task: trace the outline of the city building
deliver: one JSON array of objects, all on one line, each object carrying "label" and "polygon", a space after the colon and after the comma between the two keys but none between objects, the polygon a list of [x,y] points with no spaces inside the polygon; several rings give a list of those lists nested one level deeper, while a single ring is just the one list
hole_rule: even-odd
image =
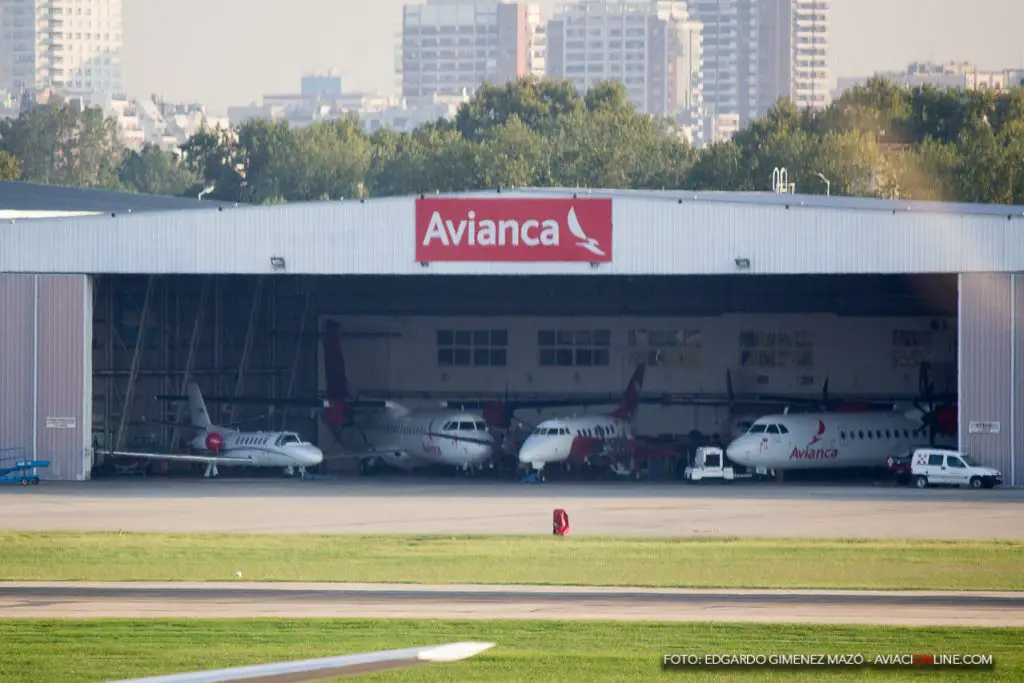
[{"label": "city building", "polygon": [[798,107],[824,108],[830,102],[828,56],[830,3],[826,0],[694,0],[690,5],[691,12],[703,27],[704,61],[704,103],[710,115],[738,114],[742,128],[766,112],[781,98],[791,98]]},{"label": "city building", "polygon": [[359,117],[367,132],[371,133],[381,128],[389,128],[398,132],[410,132],[420,125],[443,118],[453,118],[461,104],[469,100],[468,92],[451,95],[434,94],[416,98],[406,98],[374,92],[345,93],[340,91],[340,79],[329,83],[318,76],[308,76],[303,79],[302,92],[295,94],[268,94],[263,96],[262,103],[228,107],[228,118],[231,125],[239,125],[250,119],[263,119],[275,121],[287,121],[292,128],[301,128],[318,121],[334,120],[353,113]]},{"label": "city building", "polygon": [[666,0],[584,0],[565,6],[547,25],[547,61],[549,77],[569,79],[582,93],[599,82],[611,80],[622,83],[640,112],[694,122],[703,116],[701,24],[690,18],[686,2]]},{"label": "city building", "polygon": [[529,75],[542,76],[545,70],[544,41],[539,5],[501,0],[427,0],[426,4],[405,5],[401,40],[399,72],[402,97],[413,99],[434,96],[458,96],[465,92],[473,93],[483,82],[502,83]]},{"label": "city building", "polygon": [[[1024,69],[1009,69],[990,71],[981,70],[971,62],[951,62],[940,64],[929,62],[913,62],[903,71],[878,72],[873,76],[884,78],[902,87],[917,87],[930,86],[938,88],[969,89],[988,89],[998,91],[1003,91],[1016,87],[1024,87]],[[865,84],[871,77],[867,76],[839,78],[837,82],[836,97],[853,87]]]},{"label": "city building", "polygon": [[122,92],[121,52],[122,48],[122,0],[0,0],[0,89],[16,97],[25,92],[50,88],[62,95],[81,98],[88,102]]}]

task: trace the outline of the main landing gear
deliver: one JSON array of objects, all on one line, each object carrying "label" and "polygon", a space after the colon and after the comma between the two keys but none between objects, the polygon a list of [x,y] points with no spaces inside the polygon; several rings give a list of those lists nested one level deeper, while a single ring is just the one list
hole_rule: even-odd
[{"label": "main landing gear", "polygon": [[219,471],[217,465],[214,463],[208,463],[205,470],[204,474],[204,478],[210,478],[218,476]]}]

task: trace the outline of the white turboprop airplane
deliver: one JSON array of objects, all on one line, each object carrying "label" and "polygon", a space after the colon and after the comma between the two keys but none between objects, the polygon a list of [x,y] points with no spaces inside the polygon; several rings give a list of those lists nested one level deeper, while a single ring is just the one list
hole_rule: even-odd
[{"label": "white turboprop airplane", "polygon": [[[499,444],[489,430],[483,416],[460,410],[423,410],[411,409],[391,401],[370,400],[364,401],[350,396],[340,341],[340,325],[330,319],[326,322],[323,345],[327,398],[321,398],[207,397],[208,402],[313,407],[322,409],[322,419],[343,449],[343,457],[358,459],[360,473],[370,473],[381,462],[406,471],[432,465],[456,466],[470,474],[490,460]],[[180,397],[159,396],[165,400],[179,400]]]},{"label": "white turboprop airplane", "polygon": [[108,683],[285,683],[306,683],[412,667],[432,663],[445,663],[463,660],[476,655],[494,646],[494,643],[460,642],[442,645],[355,654],[349,655],[212,670],[115,681]]},{"label": "white turboprop airplane", "polygon": [[759,417],[747,433],[731,442],[725,451],[729,460],[749,468],[762,467],[773,470],[862,468],[884,467],[889,457],[905,455],[917,447],[937,443],[956,443],[945,436],[933,433],[929,440],[926,413],[921,409],[905,412],[877,412],[781,414]]},{"label": "white turboprop airplane", "polygon": [[118,451],[110,452],[111,456],[206,463],[205,477],[218,476],[218,466],[280,467],[291,477],[297,468],[300,475],[305,475],[305,468],[321,464],[324,455],[319,448],[305,441],[295,432],[245,432],[212,424],[198,384],[188,384],[188,397],[191,427],[200,432],[190,443],[192,449],[203,452],[199,454],[170,454]]},{"label": "white turboprop airplane", "polygon": [[[617,445],[631,442],[634,437],[632,423],[638,409],[646,365],[640,363],[630,380],[616,409],[607,414],[564,419],[550,419],[539,424],[524,442],[518,454],[519,463],[533,467],[537,472],[539,478],[543,479],[543,469],[546,464],[565,462],[571,458],[589,459],[607,454]],[[618,474],[620,468],[613,466]]]}]

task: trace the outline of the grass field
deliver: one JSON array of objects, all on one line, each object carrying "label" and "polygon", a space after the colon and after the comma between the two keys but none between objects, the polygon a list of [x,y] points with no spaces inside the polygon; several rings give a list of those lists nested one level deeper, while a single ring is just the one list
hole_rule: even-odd
[{"label": "grass field", "polygon": [[991,670],[940,672],[941,680],[1018,681],[1024,679],[1024,629],[926,629],[718,624],[640,624],[521,622],[234,620],[130,620],[50,621],[0,621],[0,679],[8,683],[83,683],[142,676],[466,640],[484,640],[498,645],[470,661],[433,667],[367,676],[366,681],[553,681],[638,681],[660,676],[689,681],[741,681],[772,680],[801,681],[870,679],[874,681],[922,680],[920,670],[890,670],[866,672],[854,669],[780,671],[675,671],[664,675],[659,668],[664,653],[770,654],[779,653],[863,654],[866,658],[878,653],[991,654],[996,666]]},{"label": "grass field", "polygon": [[0,580],[231,580],[239,570],[246,581],[312,581],[641,586],[652,587],[701,587],[1024,590],[1024,542],[839,541],[754,539],[626,539],[530,537],[328,536],[72,533],[0,533]]}]

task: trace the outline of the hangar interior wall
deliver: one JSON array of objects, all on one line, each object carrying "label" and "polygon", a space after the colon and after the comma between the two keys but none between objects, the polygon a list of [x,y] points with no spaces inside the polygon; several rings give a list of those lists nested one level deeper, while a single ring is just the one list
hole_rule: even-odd
[{"label": "hangar interior wall", "polygon": [[[734,392],[817,396],[827,375],[832,397],[917,396],[920,361],[933,362],[931,377],[937,391],[956,391],[956,319],[947,317],[875,318],[814,315],[728,314],[722,316],[534,317],[330,316],[340,322],[350,391],[401,397],[429,394],[431,398],[479,396],[546,396],[572,394],[619,394],[639,361],[648,363],[643,392],[648,395],[681,394],[726,395],[726,370],[730,371]],[[728,408],[644,406],[636,418],[639,431],[651,434],[685,434],[694,428],[706,434],[727,429]],[[552,415],[523,411],[518,417],[529,423]],[[326,391],[320,352],[320,391]]]},{"label": "hangar interior wall", "polygon": [[[958,421],[961,447],[981,462],[1002,470],[1006,484],[1018,485],[1024,476],[1024,447],[1019,427],[1024,388],[1019,380],[1020,369],[1024,361],[1023,320],[1024,306],[1021,301],[1023,290],[1020,275],[988,274],[966,274],[960,276],[960,330],[959,337],[960,393]],[[998,423],[998,431],[992,429],[993,423]]]},{"label": "hangar interior wall", "polygon": [[[180,453],[194,432],[173,426],[188,423],[187,403],[157,400],[158,395],[184,395],[187,382],[196,382],[206,396],[258,395],[274,398],[292,395],[308,395],[315,390],[316,332],[312,306],[315,286],[310,278],[205,277],[125,277],[99,277],[92,348],[93,376],[93,444],[98,447]],[[236,406],[213,403],[207,405],[213,422],[251,430],[293,428],[311,434],[312,417],[287,410],[272,411],[264,406]],[[154,465],[162,471],[182,465],[159,462]]]},{"label": "hangar interior wall", "polygon": [[1,275],[0,280],[0,300],[5,320],[0,336],[3,374],[4,398],[0,407],[0,449],[23,449],[28,457],[50,461],[49,467],[38,471],[44,479],[79,480],[87,478],[90,468],[88,447],[92,421],[90,396],[92,379],[89,343],[92,333],[92,286],[89,276]]}]

